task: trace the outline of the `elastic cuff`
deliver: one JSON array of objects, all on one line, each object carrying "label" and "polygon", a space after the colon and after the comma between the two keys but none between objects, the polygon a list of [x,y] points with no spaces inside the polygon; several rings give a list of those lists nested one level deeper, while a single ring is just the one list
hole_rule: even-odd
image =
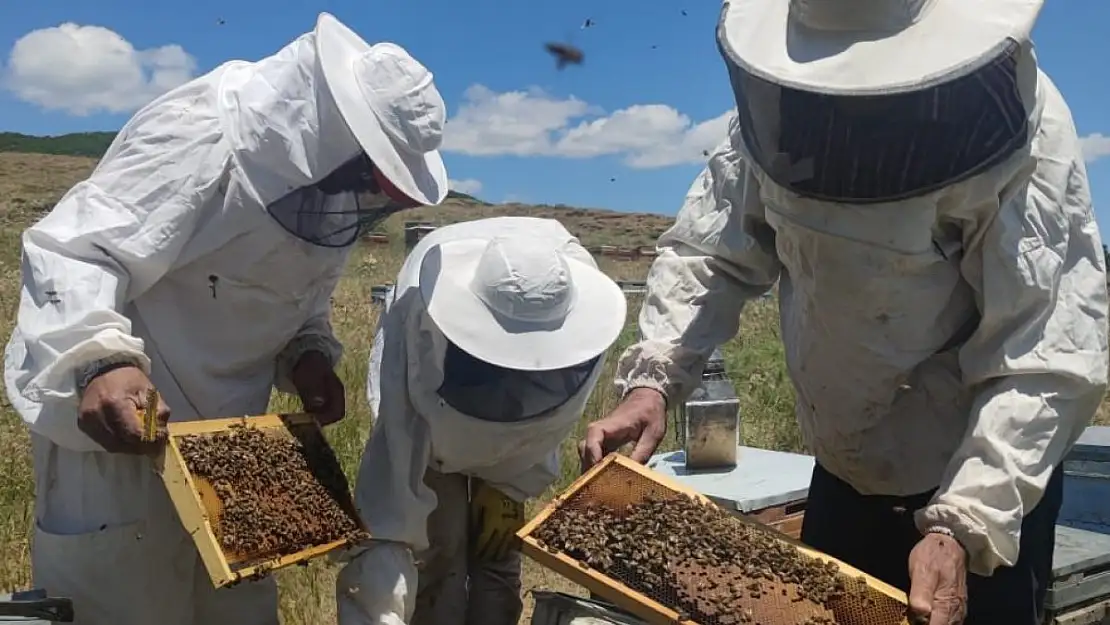
[{"label": "elastic cuff", "polygon": [[999,564],[1005,564],[995,555],[987,535],[986,528],[970,516],[950,505],[940,504],[931,504],[915,513],[915,523],[921,534],[940,533],[952,537],[962,546],[965,551],[968,570],[977,575],[989,577]]},{"label": "elastic cuff", "polygon": [[932,525],[927,527],[923,530],[923,534],[927,535],[932,534],[942,535],[953,539],[964,551],[966,563],[970,561],[970,555],[967,548],[959,538],[954,530],[944,525]]},{"label": "elastic cuff", "polygon": [[148,375],[150,373],[147,364],[143,359],[130,354],[121,353],[98,359],[78,368],[76,375],[76,380],[78,395],[82,394],[87,386],[94,378],[108,370],[124,366],[133,366],[138,368]]},{"label": "elastic cuff", "polygon": [[308,334],[294,338],[284,351],[283,356],[287,361],[290,373],[302,356],[309,351],[317,351],[325,355],[333,368],[338,365],[338,359],[336,352],[334,339],[318,334]]},{"label": "elastic cuff", "polygon": [[621,396],[621,402],[632,392],[638,389],[648,389],[653,390],[661,394],[668,409],[670,406],[669,396],[665,385],[650,379],[642,379],[632,382],[628,382],[622,385],[624,389]]},{"label": "elastic cuff", "polygon": [[291,394],[296,392],[292,385],[292,371],[301,357],[309,351],[318,351],[327,357],[332,368],[337,366],[342,354],[342,348],[335,339],[331,337],[313,333],[300,335],[291,340],[278,356],[276,360],[275,385],[280,390]]},{"label": "elastic cuff", "polygon": [[925,534],[940,534],[955,539],[955,532],[946,526],[938,525],[933,525],[926,528],[923,532]]}]

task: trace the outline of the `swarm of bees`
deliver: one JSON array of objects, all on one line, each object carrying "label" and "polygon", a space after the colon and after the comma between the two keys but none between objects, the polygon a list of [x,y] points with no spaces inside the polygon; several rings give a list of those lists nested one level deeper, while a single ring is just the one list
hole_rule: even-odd
[{"label": "swarm of bees", "polygon": [[[811,558],[765,532],[744,525],[720,509],[681,495],[670,499],[651,498],[617,509],[594,503],[582,505],[564,504],[532,534],[545,550],[564,553],[584,566],[598,571],[679,612],[680,620],[690,619],[702,625],[832,625],[836,623],[831,605],[849,599],[862,609],[870,609],[874,601],[865,582],[844,576],[836,565]],[[905,606],[886,606],[900,613]]]},{"label": "swarm of bees", "polygon": [[343,538],[358,539],[364,535],[357,522],[339,503],[348,491],[348,483],[330,448],[318,432],[307,428],[295,438],[240,425],[227,431],[184,438],[179,441],[181,453],[191,474],[206,479],[217,493],[221,506],[215,529],[217,540],[225,553],[252,558],[270,558],[296,553],[310,547],[326,544]]}]

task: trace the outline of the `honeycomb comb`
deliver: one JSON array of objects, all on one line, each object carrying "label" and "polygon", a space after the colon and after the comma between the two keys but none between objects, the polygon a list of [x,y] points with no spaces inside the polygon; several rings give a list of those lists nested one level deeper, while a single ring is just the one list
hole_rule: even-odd
[{"label": "honeycomb comb", "polygon": [[[906,594],[846,564],[811,549],[752,520],[712,511],[717,506],[705,497],[618,454],[612,454],[581,477],[520,531],[523,552],[534,560],[653,625],[796,625],[837,624],[844,625],[906,625]],[[773,538],[778,560],[768,568],[771,575],[745,570],[730,563],[692,560],[667,562],[670,544],[682,544],[684,530],[665,521],[664,514],[651,515],[652,504],[661,511],[677,504],[687,510],[684,519],[711,513],[720,520],[712,527],[717,535],[736,534],[741,552]],[[846,591],[820,603],[803,599],[814,590],[780,574],[787,560],[809,561],[829,571]],[[655,546],[642,542],[645,531],[629,532],[629,527],[648,527],[648,533],[662,538]],[[614,548],[603,535],[634,549]],[[631,560],[613,558],[615,552],[634,553]],[[705,508],[702,514],[693,509],[695,501]],[[555,544],[543,539],[558,535]]]}]

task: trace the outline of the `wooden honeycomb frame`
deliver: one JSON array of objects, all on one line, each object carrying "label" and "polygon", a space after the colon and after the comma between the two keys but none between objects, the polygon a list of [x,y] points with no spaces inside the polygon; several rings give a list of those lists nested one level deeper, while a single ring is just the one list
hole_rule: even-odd
[{"label": "wooden honeycomb frame", "polygon": [[[675,610],[609,576],[583,564],[561,552],[547,550],[532,536],[539,527],[565,503],[583,493],[587,487],[605,480],[607,474],[613,472],[615,467],[628,470],[660,487],[677,495],[685,495],[709,505],[716,505],[709,498],[670,478],[647,468],[617,453],[613,453],[591,468],[554,499],[518,532],[522,552],[540,564],[652,625],[701,625],[695,621],[685,619]],[[798,541],[753,519],[732,516],[736,521],[772,534],[778,539],[786,542],[802,553],[816,559],[834,563],[843,575],[853,578],[862,578],[872,590],[902,605],[907,603],[906,593],[837,559],[807,547]],[[896,625],[907,625],[908,621],[904,618]]]},{"label": "wooden honeycomb frame", "polygon": [[[190,472],[180,451],[179,440],[193,436],[217,433],[236,427],[253,428],[275,432],[282,436],[294,437],[293,429],[300,427],[314,428],[322,438],[321,428],[313,416],[306,414],[266,415],[168,423],[168,442],[163,451],[155,460],[155,467],[163,482],[184,529],[193,539],[214,587],[220,588],[282,568],[316,558],[347,545],[349,541],[344,539],[306,549],[293,554],[246,563],[235,557],[225,553],[218,541],[213,521],[218,518],[220,504],[213,487]],[[339,503],[364,531],[364,526],[349,493],[345,499]]]}]

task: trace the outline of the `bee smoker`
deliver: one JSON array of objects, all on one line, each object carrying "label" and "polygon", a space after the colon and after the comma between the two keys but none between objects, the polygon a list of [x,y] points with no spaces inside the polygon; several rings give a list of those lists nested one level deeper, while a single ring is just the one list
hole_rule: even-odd
[{"label": "bee smoker", "polygon": [[690,470],[711,469],[731,469],[737,465],[737,452],[740,441],[740,415],[739,398],[725,371],[723,356],[719,349],[715,349],[709,359],[703,372],[701,385],[691,393],[684,405],[677,406],[674,412],[676,432],[685,454],[685,467]]}]

